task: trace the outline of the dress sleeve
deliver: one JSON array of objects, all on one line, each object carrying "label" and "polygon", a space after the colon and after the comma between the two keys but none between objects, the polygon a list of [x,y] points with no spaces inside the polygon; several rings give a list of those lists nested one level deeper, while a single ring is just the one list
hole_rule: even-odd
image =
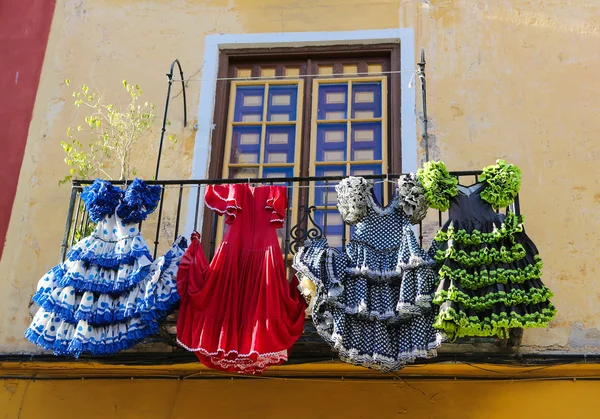
[{"label": "dress sleeve", "polygon": [[85,188],[81,194],[81,198],[84,203],[92,222],[99,222],[104,216],[114,214],[116,208],[119,204],[123,196],[123,192],[120,188],[116,187],[109,182],[101,179],[96,179],[91,186]]},{"label": "dress sleeve", "polygon": [[440,161],[431,161],[425,163],[422,168],[418,170],[417,177],[424,189],[427,200],[430,207],[438,210],[445,211],[450,207],[450,199],[458,195],[458,180],[449,173],[444,163]]},{"label": "dress sleeve", "polygon": [[486,182],[486,187],[481,193],[481,198],[491,204],[493,208],[498,209],[507,207],[514,201],[520,189],[521,183],[521,171],[517,166],[507,163],[503,160],[497,160],[495,165],[489,166],[483,169],[482,174],[478,180]]},{"label": "dress sleeve", "polygon": [[205,194],[205,205],[219,215],[225,215],[225,222],[228,224],[232,224],[235,220],[237,213],[242,210],[239,202],[241,197],[240,197],[238,185],[235,184],[231,185],[208,185]]},{"label": "dress sleeve", "polygon": [[372,187],[371,183],[361,177],[352,177],[352,176],[343,180],[336,186],[338,209],[343,220],[348,224],[353,225],[357,223],[366,215],[368,204],[368,195]]},{"label": "dress sleeve", "polygon": [[428,204],[424,189],[414,172],[409,174],[400,176],[398,180],[398,185],[399,205],[404,212],[409,217],[411,224],[417,224],[425,218],[428,208]]},{"label": "dress sleeve", "polygon": [[269,196],[266,202],[265,209],[271,212],[270,222],[277,228],[282,228],[285,220],[286,211],[287,207],[287,188],[284,186],[271,186]]},{"label": "dress sleeve", "polygon": [[138,223],[144,220],[156,209],[161,196],[161,185],[150,185],[137,178],[128,186],[121,203],[116,210],[118,216],[126,223]]}]

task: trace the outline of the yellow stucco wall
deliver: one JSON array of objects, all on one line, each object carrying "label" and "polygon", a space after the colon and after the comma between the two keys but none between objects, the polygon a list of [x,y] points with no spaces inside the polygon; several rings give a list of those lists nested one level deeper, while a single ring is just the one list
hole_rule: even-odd
[{"label": "yellow stucco wall", "polygon": [[[600,63],[600,3],[578,0],[572,2],[465,0],[323,0],[318,2],[287,0],[128,1],[106,0],[58,0],[5,248],[0,267],[0,352],[37,352],[22,336],[35,307],[27,307],[39,277],[57,262],[69,192],[68,187],[56,187],[64,172],[63,155],[59,145],[67,126],[76,124],[70,88],[61,83],[67,77],[75,84],[87,83],[116,96],[123,78],[143,86],[146,98],[162,107],[166,86],[164,74],[173,58],[180,58],[187,76],[201,77],[204,39],[207,34],[414,28],[417,52],[421,45],[427,49],[429,105],[432,140],[432,157],[445,160],[450,169],[479,169],[501,156],[522,167],[524,177],[521,202],[529,235],[536,241],[546,262],[544,281],[554,290],[558,316],[548,330],[525,331],[524,350],[556,349],[579,352],[600,350],[599,283],[597,250],[600,244],[600,191],[597,162],[600,155],[598,106]],[[193,117],[198,112],[199,82],[190,82],[188,93],[191,122],[185,130],[181,125],[181,103],[175,100],[170,115],[180,142],[165,153],[163,178],[189,177],[194,140]],[[179,389],[201,395],[206,385],[225,402],[227,382],[214,383],[167,384],[171,404]],[[358,391],[385,392],[389,410],[400,409],[402,391],[398,384],[354,384]],[[292,382],[280,389],[288,394],[276,402],[300,410]],[[77,396],[86,384],[63,383],[65,401]],[[510,395],[519,395],[524,406],[534,399],[535,384],[524,394],[516,390],[528,384],[518,384]],[[277,384],[252,382],[252,394],[265,394]],[[496,398],[492,383],[487,401],[507,407],[509,394]],[[29,383],[43,398],[44,389],[57,383]],[[554,383],[555,388],[575,394],[571,384]],[[428,400],[436,392],[434,384],[424,384]],[[452,384],[447,392],[475,384]],[[121,390],[132,383],[118,383]],[[127,391],[114,391],[123,398]],[[18,392],[25,383],[15,384]],[[409,397],[422,397],[417,391]]]},{"label": "yellow stucco wall", "polygon": [[514,382],[474,380],[468,381],[440,380],[335,380],[251,379],[241,381],[227,379],[205,380],[80,380],[66,381],[18,380],[4,379],[0,388],[0,409],[6,418],[35,419],[60,419],[71,416],[89,419],[120,418],[169,419],[198,418],[204,419],[233,418],[257,419],[334,418],[358,419],[363,418],[404,418],[435,419],[458,418],[466,419],[493,418],[597,418],[597,406],[594,402],[600,389],[600,381],[528,381]]}]

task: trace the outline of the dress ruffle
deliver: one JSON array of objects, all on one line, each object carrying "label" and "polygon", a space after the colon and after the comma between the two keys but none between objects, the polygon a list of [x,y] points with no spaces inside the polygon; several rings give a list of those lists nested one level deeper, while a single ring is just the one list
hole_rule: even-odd
[{"label": "dress ruffle", "polygon": [[[436,279],[432,267],[434,261],[418,244],[405,213],[391,205],[386,209],[368,207],[344,253],[328,246],[325,238],[306,241],[303,247],[295,254],[293,266],[301,283],[309,282],[314,285],[312,319],[319,334],[338,352],[340,359],[345,362],[383,371],[395,371],[419,357],[435,357],[436,349],[441,344],[441,336],[433,329],[432,325],[436,310],[431,304]],[[389,238],[399,244],[386,249],[370,238],[370,234],[380,234],[383,230],[390,233]],[[357,236],[367,238],[362,241]]]},{"label": "dress ruffle", "polygon": [[[151,263],[144,278],[119,296],[88,291],[85,286],[81,288],[71,286],[59,287],[60,279],[55,277],[54,287],[40,287],[34,298],[34,302],[41,306],[26,333],[27,338],[46,349],[54,351],[58,355],[72,355],[77,357],[82,351],[97,355],[103,355],[130,348],[150,334],[156,333],[158,329],[157,320],[169,313],[175,303],[179,301],[175,280],[179,261],[183,255],[187,242],[181,236],[166,255]],[[42,282],[47,282],[43,277]]]},{"label": "dress ruffle", "polygon": [[547,327],[548,323],[554,319],[557,310],[547,299],[546,301],[534,304],[523,304],[513,305],[495,304],[492,309],[482,310],[473,310],[453,301],[447,301],[442,304],[434,326],[444,331],[445,336],[452,341],[458,338],[466,336],[493,336],[503,339],[509,338],[510,328],[532,328]]},{"label": "dress ruffle", "polygon": [[[32,300],[41,307],[24,335],[32,342],[59,355],[69,355],[78,357],[83,351],[94,355],[104,355],[130,348],[149,335],[158,333],[158,320],[168,314],[179,299],[176,284],[178,266],[187,245],[186,239],[180,236],[165,255],[153,261],[146,243],[135,224],[124,222],[117,214],[107,214],[99,221],[92,235],[78,242],[67,255],[67,260],[49,271],[38,283],[38,289]],[[151,210],[154,203],[149,201],[137,208],[142,211]],[[104,181],[96,181],[90,190],[99,189],[97,185],[110,189]],[[132,187],[141,184],[135,181]]]},{"label": "dress ruffle", "polygon": [[149,185],[145,182],[136,178],[129,186],[125,192],[123,199],[116,210],[116,214],[126,223],[138,223],[146,219],[148,215],[155,210],[160,200],[162,187],[159,185]]},{"label": "dress ruffle", "polygon": [[503,160],[499,159],[496,163],[483,169],[482,174],[478,180],[486,182],[487,186],[481,193],[481,198],[491,204],[493,208],[498,209],[508,207],[515,199],[520,189],[521,183],[521,171],[517,166],[507,163]]},{"label": "dress ruffle", "polygon": [[232,224],[235,220],[237,215],[242,209],[238,202],[239,200],[241,203],[240,190],[241,185],[237,184],[232,185],[209,185],[206,187],[205,198],[205,205],[218,214],[225,216],[225,222],[228,224]]},{"label": "dress ruffle", "polygon": [[[244,374],[251,373],[260,373],[269,367],[286,362],[288,350],[303,332],[305,304],[297,290],[297,280],[289,284],[285,277],[285,269],[281,252],[273,230],[271,230],[272,240],[265,240],[265,247],[251,248],[244,247],[244,242],[226,238],[216,252],[210,265],[204,255],[198,234],[192,235],[192,242],[181,263],[177,278],[177,286],[182,299],[178,315],[177,332],[178,343],[189,351],[193,351],[202,363],[211,368]],[[271,189],[265,201],[253,203],[257,211],[262,211],[263,221],[273,229],[273,217],[285,216],[285,188],[279,191]],[[228,232],[236,232],[233,226]],[[265,205],[271,213],[265,212]]]},{"label": "dress ruffle", "polygon": [[[109,230],[104,229],[104,221],[98,225],[98,226],[93,234],[83,239],[74,245],[67,255],[67,260],[72,261],[80,261],[103,268],[110,269],[117,269],[123,265],[133,265],[142,258],[151,259],[151,255],[145,240],[139,233],[136,227],[131,227],[132,232],[132,236],[119,237],[116,231],[112,233],[112,237],[106,237]],[[107,233],[100,236],[99,232]]]},{"label": "dress ruffle", "polygon": [[451,341],[464,336],[494,336],[500,338],[508,338],[511,328],[545,327],[554,317],[556,311],[550,302],[553,292],[541,282],[542,261],[535,245],[526,234],[523,227],[523,218],[512,213],[504,214],[493,213],[487,220],[464,220],[450,219],[436,235],[432,251],[438,263],[440,281],[433,301],[441,307],[434,326],[443,331]]},{"label": "dress ruffle", "polygon": [[417,171],[417,176],[422,186],[424,187],[427,200],[430,207],[438,210],[445,211],[450,207],[450,199],[458,195],[458,180],[449,173],[444,163],[440,161],[430,161],[423,164],[423,167]]},{"label": "dress ruffle", "polygon": [[425,218],[428,208],[428,204],[424,189],[415,173],[400,176],[398,180],[398,193],[400,197],[400,206],[405,213],[409,218],[412,224],[417,224]]},{"label": "dress ruffle", "polygon": [[89,186],[84,188],[80,196],[85,205],[86,209],[89,214],[90,220],[95,223],[101,221],[105,216],[114,214],[115,210],[119,203],[123,195],[123,191],[109,182],[101,179],[97,179]]},{"label": "dress ruffle", "polygon": [[366,215],[369,202],[369,195],[372,188],[372,184],[362,177],[355,177],[351,176],[344,179],[335,187],[337,195],[338,209],[342,218],[347,224],[352,225],[356,224]]}]

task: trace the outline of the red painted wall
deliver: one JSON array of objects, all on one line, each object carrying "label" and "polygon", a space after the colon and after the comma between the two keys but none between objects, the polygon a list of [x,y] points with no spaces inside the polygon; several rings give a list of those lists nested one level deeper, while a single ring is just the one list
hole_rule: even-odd
[{"label": "red painted wall", "polygon": [[41,71],[56,0],[0,0],[0,170],[0,259],[4,246],[12,207],[16,191]]}]

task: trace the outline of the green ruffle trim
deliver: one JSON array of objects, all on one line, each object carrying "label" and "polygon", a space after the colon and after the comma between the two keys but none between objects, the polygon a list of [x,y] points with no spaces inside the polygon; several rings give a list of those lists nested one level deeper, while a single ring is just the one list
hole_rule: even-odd
[{"label": "green ruffle trim", "polygon": [[450,198],[458,195],[458,179],[450,175],[443,162],[430,161],[425,163],[422,168],[417,171],[417,177],[425,191],[425,195],[431,208],[437,209],[445,212],[450,206]]},{"label": "green ruffle trim", "polygon": [[443,263],[445,260],[450,259],[455,261],[466,267],[472,267],[492,264],[493,263],[511,263],[523,259],[526,255],[526,251],[522,244],[517,243],[509,248],[502,246],[498,249],[494,248],[485,248],[467,253],[466,251],[462,250],[457,251],[455,247],[451,247],[446,250],[438,250],[435,255],[436,262]]},{"label": "green ruffle trim", "polygon": [[520,304],[537,304],[549,300],[553,295],[552,291],[544,285],[542,288],[533,288],[527,291],[519,289],[514,289],[507,293],[502,291],[490,293],[484,296],[471,296],[459,290],[455,287],[451,287],[447,290],[438,291],[435,296],[433,302],[440,305],[445,301],[450,300],[462,304],[466,307],[476,310],[482,310],[489,309],[496,304],[501,303],[506,306],[510,306]]},{"label": "green ruffle trim", "polygon": [[527,281],[541,277],[543,262],[539,256],[535,254],[534,259],[535,263],[526,266],[520,269],[507,269],[499,268],[489,271],[485,270],[477,273],[469,273],[464,269],[457,269],[453,270],[447,265],[441,267],[439,271],[439,277],[457,281],[460,283],[463,288],[473,290],[495,284],[519,283],[523,283]]},{"label": "green ruffle trim", "polygon": [[480,181],[485,181],[487,184],[486,188],[481,192],[481,198],[489,203],[496,209],[502,208],[506,207],[512,203],[516,197],[520,189],[522,176],[519,168],[500,159],[496,161],[496,164],[484,168],[479,178]]},{"label": "green ruffle trim", "polygon": [[444,331],[448,338],[452,341],[458,338],[468,336],[486,336],[497,337],[504,339],[509,338],[509,329],[514,328],[530,328],[547,327],[548,323],[553,320],[556,314],[556,308],[550,303],[549,307],[544,309],[540,312],[524,315],[520,315],[514,312],[509,313],[493,314],[489,317],[481,319],[476,316],[468,316],[463,312],[457,312],[451,308],[439,313],[433,326],[437,329]]},{"label": "green ruffle trim", "polygon": [[465,245],[479,245],[483,243],[491,244],[523,231],[524,216],[520,215],[516,216],[513,212],[509,212],[502,224],[500,228],[495,228],[491,233],[483,233],[475,229],[470,233],[463,229],[456,231],[452,226],[448,227],[447,231],[438,231],[435,237],[435,242],[442,243],[452,241]]}]

